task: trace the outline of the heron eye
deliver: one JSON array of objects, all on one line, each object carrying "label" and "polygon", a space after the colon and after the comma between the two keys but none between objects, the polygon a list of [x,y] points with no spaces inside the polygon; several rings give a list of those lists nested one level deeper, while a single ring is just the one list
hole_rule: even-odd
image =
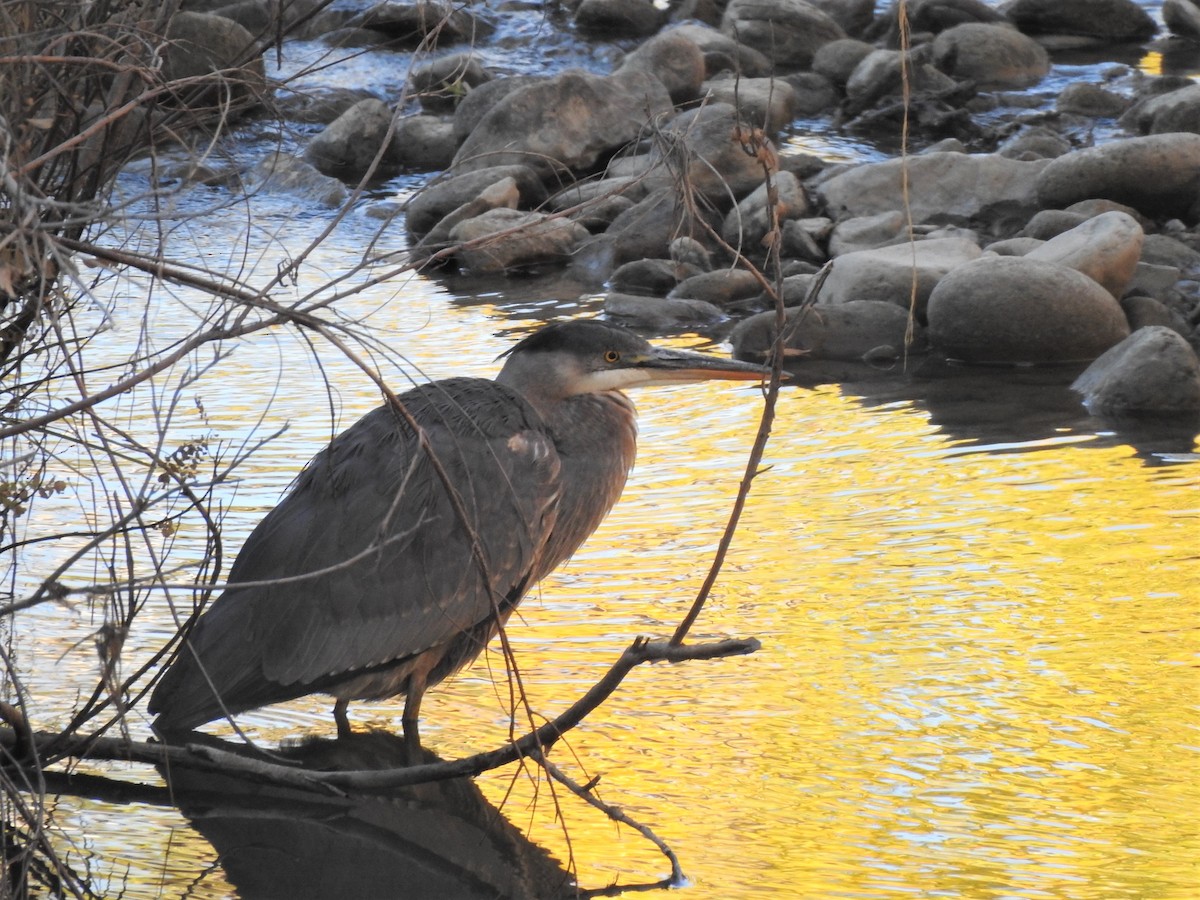
[{"label": "heron eye", "polygon": [[609,349],[604,354],[604,359],[606,362],[611,364],[620,361],[621,355],[618,351]]}]

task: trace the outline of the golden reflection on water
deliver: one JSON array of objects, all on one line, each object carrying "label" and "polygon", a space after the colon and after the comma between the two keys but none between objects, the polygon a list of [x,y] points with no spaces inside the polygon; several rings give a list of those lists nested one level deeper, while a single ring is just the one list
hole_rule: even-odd
[{"label": "golden reflection on water", "polygon": [[[692,900],[776,897],[865,898],[917,897],[1189,900],[1200,894],[1200,714],[1197,548],[1200,544],[1200,466],[1148,466],[1127,447],[1051,439],[1021,452],[985,452],[937,429],[927,413],[905,402],[867,406],[833,387],[784,390],[771,444],[724,574],[691,639],[755,635],[763,649],[750,657],[644,668],[557,750],[555,759],[580,780],[600,776],[599,793],[662,835],[681,857]],[[690,603],[720,536],[758,420],[761,405],[755,388],[703,384],[640,393],[642,449],[624,499],[579,555],[528,599],[509,631],[534,710],[552,716],[594,683],[636,635],[668,635]],[[487,796],[534,839],[576,864],[584,887],[654,880],[669,868],[650,844],[559,792],[569,844],[546,785],[501,772],[479,780]],[[192,885],[212,850],[170,810],[138,813],[146,828],[130,843],[128,810],[63,803],[63,818],[86,826],[99,856],[130,863],[126,896],[228,896],[229,888],[214,874]],[[423,728],[428,744],[446,758],[496,746],[509,733],[502,663],[495,653],[427,698]],[[294,430],[247,469],[228,528],[235,543],[334,428],[325,397],[313,398],[302,363],[277,390]],[[331,731],[328,703],[313,698],[247,715],[247,727],[269,741]],[[345,423],[376,402],[372,387],[336,374]],[[351,714],[358,726],[397,727],[400,704],[357,704]],[[211,406],[226,432],[256,400],[233,392]],[[437,371],[491,372],[486,351]],[[488,331],[485,308],[457,325],[472,334]],[[413,344],[416,361],[433,363],[446,348]],[[143,648],[158,646],[166,626],[140,634]],[[48,628],[40,639],[69,645],[78,634],[57,637]]]}]

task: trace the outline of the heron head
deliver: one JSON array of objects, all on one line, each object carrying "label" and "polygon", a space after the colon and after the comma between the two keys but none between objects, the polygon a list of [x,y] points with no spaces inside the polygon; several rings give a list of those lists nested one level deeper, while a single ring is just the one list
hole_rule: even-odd
[{"label": "heron head", "polygon": [[557,398],[643,386],[713,380],[761,381],[770,375],[770,368],[689,351],[657,347],[625,328],[593,320],[572,320],[545,326],[522,340],[504,354],[506,361],[497,380],[527,394]]}]

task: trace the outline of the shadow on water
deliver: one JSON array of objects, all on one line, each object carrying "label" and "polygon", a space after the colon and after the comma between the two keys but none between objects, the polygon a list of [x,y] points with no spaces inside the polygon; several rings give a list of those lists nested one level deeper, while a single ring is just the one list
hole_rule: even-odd
[{"label": "shadow on water", "polygon": [[818,368],[807,362],[790,369],[799,386],[837,382],[844,393],[859,400],[865,406],[879,406],[902,402],[929,413],[929,422],[958,446],[989,452],[1025,452],[1065,443],[1097,448],[1128,446],[1150,466],[1196,460],[1196,439],[1200,431],[1200,419],[1194,416],[1103,416],[1090,414],[1071,385],[1085,366],[1007,367],[954,365],[927,357],[914,362],[907,373],[882,371],[861,363],[831,363]]},{"label": "shadow on water", "polygon": [[[546,851],[531,842],[488,801],[470,778],[458,778],[373,793],[324,794],[175,766],[161,772],[168,788],[142,786],[136,796],[129,795],[130,784],[92,776],[59,776],[65,783],[53,785],[62,792],[115,801],[177,806],[193,828],[213,846],[227,880],[245,900],[276,898],[380,897],[461,900],[579,897],[572,876]],[[402,768],[414,762],[401,737],[377,730],[338,740],[313,739],[275,753],[311,771],[348,771]],[[247,747],[198,734],[193,737],[226,752],[248,757]],[[441,762],[435,754],[422,749],[418,764]]]},{"label": "shadow on water", "polygon": [[[181,812],[217,851],[226,876],[243,898],[291,897],[380,896],[423,898],[530,898],[575,896],[570,875],[549,854],[526,839],[482,794],[470,779],[453,779],[397,789],[388,793],[325,797],[300,790],[251,783],[237,778],[183,770],[164,772]],[[402,738],[383,732],[370,732],[339,740],[312,740],[282,753],[305,768],[323,770],[374,770],[403,767],[410,761]],[[440,762],[434,754],[422,750],[421,763]]]}]

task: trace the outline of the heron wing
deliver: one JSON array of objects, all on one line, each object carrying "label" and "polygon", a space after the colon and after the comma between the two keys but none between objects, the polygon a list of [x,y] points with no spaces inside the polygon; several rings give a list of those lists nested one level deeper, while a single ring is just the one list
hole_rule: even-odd
[{"label": "heron wing", "polygon": [[[191,667],[198,658],[229,710],[246,709],[307,693],[306,686],[328,684],[338,676],[421,653],[489,619],[497,608],[520,601],[553,525],[561,475],[558,455],[538,416],[519,395],[494,382],[480,379],[452,379],[416,388],[399,398],[427,436],[427,449],[399,413],[387,406],[376,409],[340,435],[307,466],[283,500],[255,527],[231,569],[230,583],[255,583],[229,587],[200,620],[190,639],[194,655],[184,652],[155,695],[150,709],[185,706],[183,682],[197,682],[209,700],[208,719],[221,714],[210,687]],[[455,491],[447,490],[435,458]]]}]

